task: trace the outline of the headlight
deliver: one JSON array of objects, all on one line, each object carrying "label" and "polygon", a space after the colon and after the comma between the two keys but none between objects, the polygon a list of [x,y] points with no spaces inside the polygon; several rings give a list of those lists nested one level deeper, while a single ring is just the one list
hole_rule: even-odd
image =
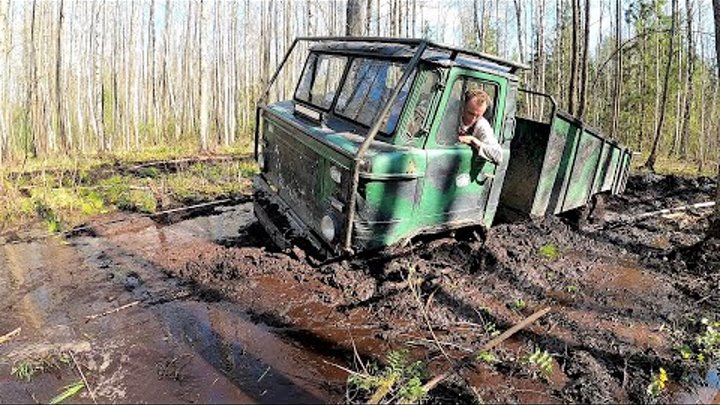
[{"label": "headlight", "polygon": [[342,174],[340,170],[336,167],[335,166],[331,166],[329,172],[331,178],[335,183],[340,184],[342,179]]},{"label": "headlight", "polygon": [[322,218],[321,223],[321,232],[324,238],[330,242],[334,240],[335,236],[335,225],[333,219],[327,215]]}]

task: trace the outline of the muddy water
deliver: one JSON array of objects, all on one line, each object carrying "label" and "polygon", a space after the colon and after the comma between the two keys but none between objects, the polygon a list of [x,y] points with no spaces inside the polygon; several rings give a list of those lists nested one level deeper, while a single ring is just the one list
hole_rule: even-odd
[{"label": "muddy water", "polygon": [[[8,375],[11,365],[18,360],[65,350],[74,350],[100,402],[341,402],[347,374],[330,363],[354,368],[355,349],[364,360],[379,360],[391,349],[413,342],[412,357],[428,361],[434,373],[448,365],[431,340],[430,323],[451,357],[461,357],[491,339],[488,327],[507,329],[541,306],[552,305],[552,313],[504,343],[495,353],[500,362],[463,371],[464,391],[445,390],[434,398],[458,400],[458,391],[492,402],[645,402],[647,385],[659,366],[669,369],[672,381],[680,381],[680,372],[669,367],[676,344],[689,340],[679,329],[688,325],[683,314],[699,315],[692,303],[704,297],[692,295],[696,285],[676,276],[675,270],[642,259],[625,240],[665,238],[667,231],[642,228],[642,239],[634,231],[616,230],[600,237],[578,234],[556,221],[499,226],[484,246],[474,242],[434,241],[403,257],[376,258],[315,268],[272,250],[254,224],[250,204],[221,208],[198,217],[155,220],[123,214],[92,223],[90,236],[2,246],[0,252],[1,335],[21,325],[22,333],[0,348],[0,403],[46,401],[78,376],[69,368],[35,377],[30,383],[20,383]],[[536,349],[547,350],[553,358],[553,373],[543,380],[521,359]],[[538,249],[548,243],[556,244],[564,254],[552,263],[538,256]],[[405,276],[412,265],[423,280],[417,297],[410,293]],[[702,392],[707,403],[718,393],[711,383],[690,391],[681,385],[671,392]],[[89,320],[85,318],[134,303],[130,308]],[[76,400],[92,402],[86,392]],[[421,315],[420,305],[427,310],[427,319]],[[528,308],[515,305],[521,300]]]},{"label": "muddy water", "polygon": [[720,404],[720,375],[718,366],[713,366],[707,373],[701,384],[689,390],[685,390],[674,395],[674,402],[678,403],[695,404]]},{"label": "muddy water", "polygon": [[[5,314],[0,321],[0,335],[22,326],[21,334],[0,348],[0,403],[46,401],[57,394],[57,389],[77,378],[69,368],[34,377],[30,383],[20,382],[9,376],[11,366],[18,361],[51,356],[61,351],[72,350],[83,367],[98,401],[105,402],[317,403],[340,400],[346,375],[329,363],[346,364],[345,359],[308,349],[288,335],[288,329],[268,325],[250,317],[248,308],[231,300],[198,299],[191,287],[171,278],[155,263],[160,256],[178,254],[186,247],[201,244],[230,244],[249,239],[244,230],[253,220],[252,208],[248,204],[221,209],[213,215],[196,218],[165,226],[143,219],[134,218],[111,225],[99,225],[95,233],[100,236],[76,238],[69,244],[56,240],[1,246],[0,254],[0,294]],[[136,301],[140,304],[89,321],[86,316],[99,314]],[[309,325],[316,312],[309,306],[305,315]],[[303,308],[293,308],[293,317],[303,317]],[[77,399],[87,403],[90,399],[86,391]],[[326,338],[342,334],[335,330],[326,334]],[[323,327],[313,320],[315,329]]]}]

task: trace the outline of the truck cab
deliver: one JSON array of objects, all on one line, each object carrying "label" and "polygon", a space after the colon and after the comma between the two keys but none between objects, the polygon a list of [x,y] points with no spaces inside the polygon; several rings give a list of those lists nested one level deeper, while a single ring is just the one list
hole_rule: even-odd
[{"label": "truck cab", "polygon": [[[254,180],[255,212],[261,224],[281,247],[310,245],[329,257],[395,245],[419,234],[440,232],[470,226],[490,227],[497,212],[511,160],[511,147],[516,127],[517,71],[525,66],[487,55],[419,40],[397,40],[362,38],[311,38],[311,45],[292,99],[267,105],[261,102],[257,110],[256,155],[260,171]],[[502,159],[497,164],[482,158],[475,148],[458,142],[458,131],[466,93],[470,89],[483,89],[493,101],[484,113],[502,150]],[[538,173],[543,171],[542,156]]]}]

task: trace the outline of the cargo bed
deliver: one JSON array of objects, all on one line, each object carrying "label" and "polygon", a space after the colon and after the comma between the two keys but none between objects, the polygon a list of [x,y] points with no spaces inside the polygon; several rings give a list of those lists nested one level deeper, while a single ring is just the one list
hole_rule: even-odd
[{"label": "cargo bed", "polygon": [[501,207],[514,213],[534,217],[540,217],[567,212],[585,206],[593,196],[600,194],[619,194],[625,190],[632,152],[616,143],[605,138],[599,131],[588,126],[580,120],[559,109],[551,97],[542,95],[547,98],[552,107],[549,117],[544,121],[517,117],[515,132],[511,145],[511,156],[500,201]]}]

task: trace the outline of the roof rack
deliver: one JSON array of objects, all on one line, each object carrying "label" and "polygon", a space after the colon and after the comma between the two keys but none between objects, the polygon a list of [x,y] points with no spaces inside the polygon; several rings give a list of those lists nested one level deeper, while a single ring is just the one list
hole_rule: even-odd
[{"label": "roof rack", "polygon": [[519,70],[525,70],[530,69],[528,65],[508,60],[492,55],[463,48],[438,43],[424,39],[408,38],[372,37],[298,37],[295,41],[326,42],[328,41],[387,44],[404,45],[414,47],[413,51],[423,42],[427,44],[427,49],[430,50],[447,52],[449,60],[454,60],[459,56],[463,55],[483,61],[488,61],[504,67],[508,69],[510,73],[515,73]]}]

